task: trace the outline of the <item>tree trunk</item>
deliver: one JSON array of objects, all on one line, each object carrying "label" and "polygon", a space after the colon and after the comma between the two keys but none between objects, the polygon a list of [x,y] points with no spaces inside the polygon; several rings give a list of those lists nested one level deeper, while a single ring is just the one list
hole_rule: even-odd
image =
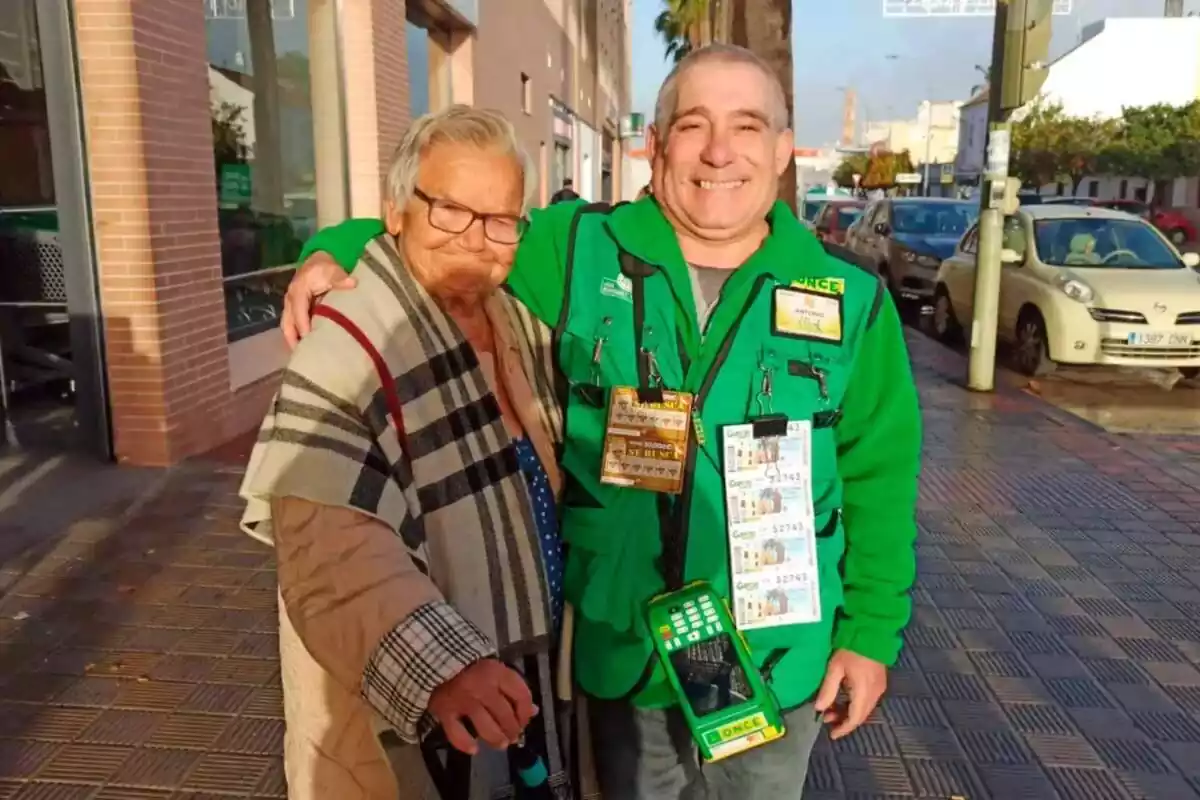
[{"label": "tree trunk", "polygon": [[[789,118],[793,118],[793,104],[794,87],[791,32],[792,22],[792,0],[733,0],[732,43],[746,47],[764,59],[772,68],[783,87]],[[780,181],[779,198],[795,211],[797,203],[797,179],[794,159],[790,159]]]},{"label": "tree trunk", "polygon": [[713,22],[713,42],[727,44],[731,42],[732,15],[732,5],[735,0],[711,0],[711,10]]}]

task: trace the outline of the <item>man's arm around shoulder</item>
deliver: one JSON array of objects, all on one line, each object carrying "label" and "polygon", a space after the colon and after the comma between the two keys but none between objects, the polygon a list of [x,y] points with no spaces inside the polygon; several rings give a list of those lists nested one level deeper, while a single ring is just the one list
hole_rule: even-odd
[{"label": "man's arm around shoulder", "polygon": [[323,252],[327,254],[348,273],[352,272],[369,242],[382,234],[385,229],[382,220],[375,218],[352,218],[321,229],[306,242],[298,259],[298,263],[304,264],[315,252]]},{"label": "man's arm around shoulder", "polygon": [[573,225],[580,208],[586,205],[582,200],[558,203],[531,212],[529,226],[517,250],[513,267],[508,279],[508,284],[516,298],[523,302],[542,322],[552,327],[556,325],[565,295],[566,262]]},{"label": "man's arm around shoulder", "polygon": [[834,645],[890,666],[900,654],[902,632],[911,615],[910,591],[915,578],[915,558],[917,482],[920,465],[921,426],[918,399],[899,313],[883,287],[873,307],[874,320],[865,331],[846,394],[842,418],[837,427],[839,473],[842,479],[846,552],[844,563],[844,611],[835,628]]},{"label": "man's arm around shoulder", "polygon": [[[580,200],[559,203],[531,211],[529,226],[517,250],[508,283],[515,296],[529,307],[539,319],[551,326],[556,325],[564,294],[564,279],[569,238],[577,210],[586,204]],[[385,231],[380,219],[356,218],[323,228],[307,241],[298,260],[303,264],[316,252],[326,252],[346,273],[352,273],[367,245]]]}]

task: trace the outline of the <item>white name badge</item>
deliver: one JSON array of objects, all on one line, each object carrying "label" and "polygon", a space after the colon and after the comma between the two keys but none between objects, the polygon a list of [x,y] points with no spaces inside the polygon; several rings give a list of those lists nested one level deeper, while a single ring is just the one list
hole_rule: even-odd
[{"label": "white name badge", "polygon": [[731,582],[735,621],[740,631],[820,621],[821,617],[819,573],[812,491],[812,430],[810,421],[787,421],[786,435],[755,438],[753,424],[726,426],[723,430],[725,492],[728,515],[728,534],[731,557]]}]

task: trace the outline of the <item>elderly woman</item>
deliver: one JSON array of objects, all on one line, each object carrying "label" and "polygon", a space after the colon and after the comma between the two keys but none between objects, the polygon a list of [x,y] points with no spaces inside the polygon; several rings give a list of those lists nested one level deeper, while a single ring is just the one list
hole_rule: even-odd
[{"label": "elderly woman", "polygon": [[[510,123],[492,111],[455,107],[416,121],[395,154],[387,179],[386,233],[368,246],[355,272],[356,287],[332,294],[317,312],[312,333],[295,349],[255,447],[243,486],[246,530],[276,547],[281,601],[280,641],[287,723],[286,768],[291,798],[395,800],[427,793],[422,758],[441,795],[488,797],[509,787],[509,774],[532,775],[504,758],[540,757],[553,787],[566,781],[552,689],[550,649],[563,613],[560,589],[562,561],[554,509],[561,478],[553,459],[562,424],[548,369],[549,332],[498,286],[506,279],[525,226],[524,210],[531,177]],[[375,732],[388,730],[410,746],[399,749],[402,766],[393,770]]]}]

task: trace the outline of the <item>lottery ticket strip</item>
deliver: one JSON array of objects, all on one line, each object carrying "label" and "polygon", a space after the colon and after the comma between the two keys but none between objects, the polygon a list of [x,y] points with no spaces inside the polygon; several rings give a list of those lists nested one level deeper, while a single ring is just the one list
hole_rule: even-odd
[{"label": "lottery ticket strip", "polygon": [[[822,738],[814,753],[804,800],[919,798],[1200,799],[1200,439],[1109,435],[1008,387],[989,397],[970,396],[954,383],[963,375],[962,358],[917,337],[911,343],[926,416],[915,615],[886,700],[866,726],[836,745]],[[83,520],[40,535],[39,546],[9,555],[0,567],[0,800],[163,800],[285,797],[280,754],[282,731],[271,553],[235,530],[240,507],[235,494],[246,449],[234,448],[167,474],[133,514]]]}]

